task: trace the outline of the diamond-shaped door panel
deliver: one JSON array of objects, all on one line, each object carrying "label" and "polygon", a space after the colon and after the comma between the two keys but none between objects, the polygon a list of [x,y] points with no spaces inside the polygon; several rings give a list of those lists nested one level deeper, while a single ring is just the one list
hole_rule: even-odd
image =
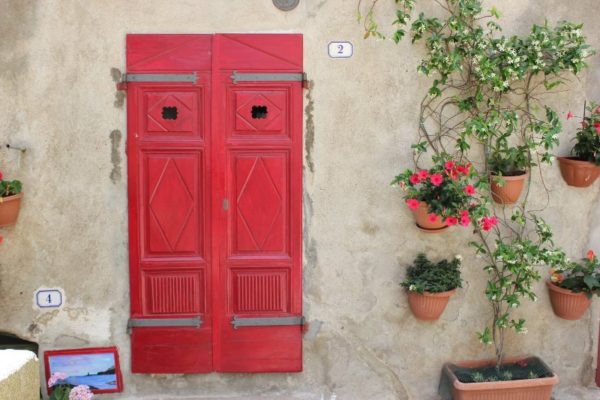
[{"label": "diamond-shaped door panel", "polygon": [[201,164],[201,155],[197,152],[186,154],[172,154],[156,153],[145,154],[146,169],[145,206],[145,255],[200,254],[201,244],[202,221],[201,186],[199,180]]},{"label": "diamond-shaped door panel", "polygon": [[200,114],[201,89],[194,89],[187,91],[148,91],[144,92],[145,115],[145,131],[142,133],[154,137],[158,136],[169,137],[194,136],[200,136]]},{"label": "diamond-shaped door panel", "polygon": [[287,253],[289,232],[287,212],[289,198],[287,193],[288,165],[287,153],[249,154],[238,153],[234,156],[233,165],[236,181],[234,190],[236,201],[233,243],[233,253]]},{"label": "diamond-shaped door panel", "polygon": [[263,90],[259,91],[245,90],[236,90],[235,94],[234,117],[234,129],[235,133],[245,135],[251,134],[256,135],[277,135],[286,134],[287,92],[283,90]]}]

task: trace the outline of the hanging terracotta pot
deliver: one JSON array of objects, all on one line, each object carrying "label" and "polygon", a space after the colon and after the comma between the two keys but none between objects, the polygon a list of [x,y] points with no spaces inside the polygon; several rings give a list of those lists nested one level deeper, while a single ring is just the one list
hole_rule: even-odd
[{"label": "hanging terracotta pot", "polygon": [[443,222],[442,217],[438,217],[436,221],[434,222],[429,221],[429,216],[428,205],[424,202],[420,202],[419,207],[412,211],[414,215],[416,223],[418,228],[424,232],[429,233],[438,233],[442,232],[449,227]]},{"label": "hanging terracotta pot", "polygon": [[411,310],[417,319],[428,321],[438,320],[448,304],[450,297],[457,291],[454,289],[449,291],[438,293],[433,293],[425,292],[422,294],[412,291],[408,291],[408,299]]},{"label": "hanging terracotta pot", "polygon": [[15,195],[4,197],[0,197],[0,227],[14,225],[16,222],[19,214],[21,201],[23,194],[24,193],[20,193]]},{"label": "hanging terracotta pot", "polygon": [[600,167],[591,162],[579,160],[575,157],[558,157],[561,174],[566,183],[571,186],[578,187],[587,187],[593,184],[600,175]]},{"label": "hanging terracotta pot", "polygon": [[559,317],[568,320],[576,320],[580,319],[589,307],[592,300],[583,293],[575,293],[567,289],[561,288],[549,281],[547,281],[551,303],[554,313]]},{"label": "hanging terracotta pot", "polygon": [[512,176],[502,176],[504,183],[502,186],[494,181],[496,176],[493,172],[490,177],[492,197],[494,201],[499,204],[505,204],[503,205],[513,204],[517,202],[523,190],[525,180],[526,180],[529,174],[526,172],[522,172],[521,174]]}]

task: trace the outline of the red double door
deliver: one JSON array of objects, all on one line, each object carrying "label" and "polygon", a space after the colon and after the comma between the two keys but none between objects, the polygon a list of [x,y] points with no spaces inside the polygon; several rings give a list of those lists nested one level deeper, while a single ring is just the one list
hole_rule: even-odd
[{"label": "red double door", "polygon": [[302,183],[302,37],[298,35],[237,35],[128,35],[126,84],[128,104],[128,163],[131,317],[128,324],[132,349],[132,371],[136,373],[272,372],[300,371],[302,367],[302,291],[301,287]]}]

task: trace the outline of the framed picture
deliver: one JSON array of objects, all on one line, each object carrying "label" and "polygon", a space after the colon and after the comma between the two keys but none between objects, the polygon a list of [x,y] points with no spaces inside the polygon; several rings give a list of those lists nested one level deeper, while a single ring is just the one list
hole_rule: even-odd
[{"label": "framed picture", "polygon": [[[122,392],[123,388],[122,377],[119,362],[118,352],[116,347],[105,347],[101,348],[89,348],[45,351],[44,358],[46,377],[46,385],[51,375],[58,372],[64,374],[68,377],[58,382],[58,384],[65,384],[73,387],[79,385],[87,385],[94,394],[107,393]],[[48,388],[49,394],[52,388]]]}]

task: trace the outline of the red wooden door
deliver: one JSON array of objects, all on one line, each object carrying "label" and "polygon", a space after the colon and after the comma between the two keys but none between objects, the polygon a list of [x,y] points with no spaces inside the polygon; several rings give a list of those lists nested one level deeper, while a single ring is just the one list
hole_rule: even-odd
[{"label": "red wooden door", "polygon": [[225,372],[298,371],[302,368],[301,335],[301,301],[302,99],[300,74],[302,70],[302,40],[300,35],[129,35],[127,43],[128,67],[128,158],[130,249],[132,371],[142,373],[196,373],[216,370]]}]

